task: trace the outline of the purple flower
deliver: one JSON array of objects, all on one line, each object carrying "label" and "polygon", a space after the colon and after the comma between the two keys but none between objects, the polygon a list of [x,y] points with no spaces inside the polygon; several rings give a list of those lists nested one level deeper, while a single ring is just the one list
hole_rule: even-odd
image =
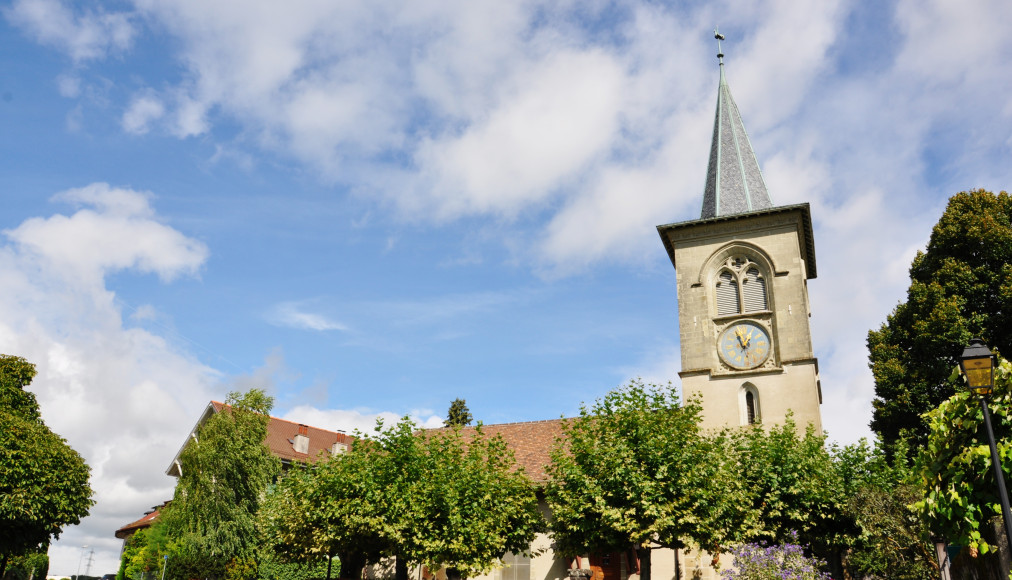
[{"label": "purple flower", "polygon": [[[731,550],[734,560],[732,568],[722,571],[721,580],[832,580],[829,575],[818,570],[825,563],[817,559],[805,557],[802,546],[792,543],[780,545],[768,545],[764,542],[757,544],[753,543],[740,545]],[[797,533],[791,533],[791,539],[797,542]]]}]

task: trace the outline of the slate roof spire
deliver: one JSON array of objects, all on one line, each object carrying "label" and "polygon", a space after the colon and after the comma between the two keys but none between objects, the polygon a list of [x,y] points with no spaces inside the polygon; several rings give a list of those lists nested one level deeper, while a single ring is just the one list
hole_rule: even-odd
[{"label": "slate roof spire", "polygon": [[719,42],[725,38],[715,29],[714,33],[718,43],[718,55],[720,76],[716,114],[701,215],[701,219],[718,217],[771,208],[773,205],[739,112],[725,78],[723,56]]}]

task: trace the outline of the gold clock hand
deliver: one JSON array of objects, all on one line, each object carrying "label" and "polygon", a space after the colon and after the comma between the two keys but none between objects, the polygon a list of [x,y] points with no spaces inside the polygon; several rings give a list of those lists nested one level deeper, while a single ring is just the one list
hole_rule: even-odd
[{"label": "gold clock hand", "polygon": [[747,335],[745,330],[740,327],[737,328],[740,330],[739,338],[742,344],[743,348],[748,348],[750,341],[752,332],[749,328]]}]

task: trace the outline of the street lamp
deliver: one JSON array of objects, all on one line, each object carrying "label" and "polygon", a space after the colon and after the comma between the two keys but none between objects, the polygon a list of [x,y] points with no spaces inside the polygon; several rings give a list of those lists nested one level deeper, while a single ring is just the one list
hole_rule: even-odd
[{"label": "street lamp", "polygon": [[979,396],[992,459],[992,465],[995,473],[1006,531],[1007,546],[1012,550],[1012,516],[1002,468],[996,446],[986,397],[993,392],[995,357],[981,339],[974,337],[966,347],[960,359],[960,368],[967,380],[970,389]]}]

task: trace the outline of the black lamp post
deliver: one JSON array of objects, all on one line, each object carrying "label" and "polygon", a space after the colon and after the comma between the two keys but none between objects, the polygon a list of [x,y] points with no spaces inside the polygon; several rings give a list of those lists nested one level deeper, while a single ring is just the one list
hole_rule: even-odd
[{"label": "black lamp post", "polygon": [[1007,546],[1012,550],[1012,513],[1009,506],[1009,501],[999,456],[997,450],[991,422],[989,409],[985,398],[992,393],[994,380],[994,356],[981,339],[975,338],[965,348],[960,360],[960,366],[962,373],[966,376],[969,388],[979,396],[989,443],[993,467],[998,489],[1006,531]]}]

